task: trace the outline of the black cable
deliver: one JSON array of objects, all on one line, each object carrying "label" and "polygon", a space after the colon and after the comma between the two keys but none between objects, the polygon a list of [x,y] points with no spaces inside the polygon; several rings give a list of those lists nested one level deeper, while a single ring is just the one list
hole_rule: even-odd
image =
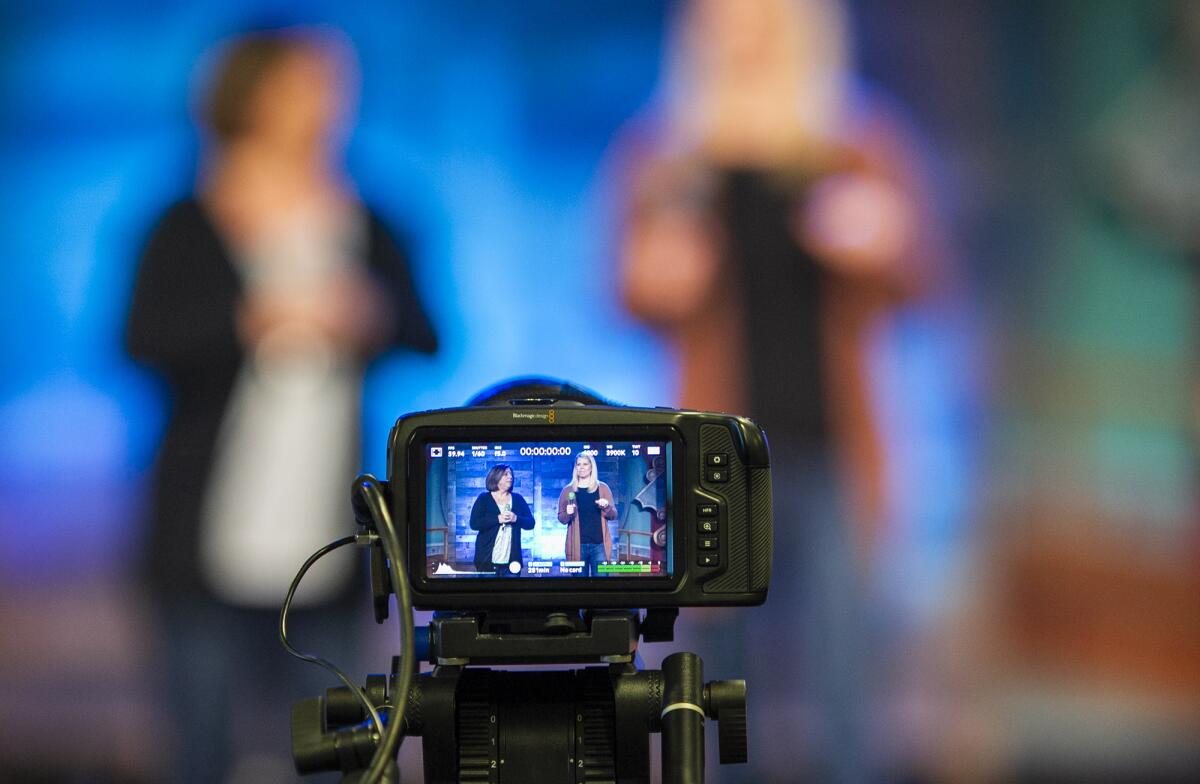
[{"label": "black cable", "polygon": [[322,657],[301,652],[294,648],[287,638],[287,616],[295,593],[305,573],[316,561],[330,552],[343,546],[356,543],[356,536],[348,536],[324,546],[310,556],[302,566],[291,583],[280,613],[279,624],[279,639],[289,654],[303,661],[320,665],[338,678],[361,702],[370,716],[381,738],[384,733],[383,723],[378,713],[363,690],[357,686],[336,666]]},{"label": "black cable", "polygon": [[397,597],[398,613],[401,628],[399,682],[393,690],[392,711],[381,741],[362,780],[363,784],[378,784],[382,781],[390,761],[394,761],[403,735],[404,718],[412,685],[414,665],[413,618],[411,593],[405,570],[404,549],[387,506],[383,488],[377,478],[365,473],[356,479],[356,488],[368,506],[386,556],[386,560],[394,592]]}]

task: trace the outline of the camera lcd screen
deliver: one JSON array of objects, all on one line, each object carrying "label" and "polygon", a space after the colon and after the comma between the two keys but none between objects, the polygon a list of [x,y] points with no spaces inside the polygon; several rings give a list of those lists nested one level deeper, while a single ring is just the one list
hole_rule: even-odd
[{"label": "camera lcd screen", "polygon": [[564,580],[669,579],[673,565],[670,503],[673,448],[671,441],[545,441],[492,440],[467,442],[423,442],[425,477],[425,531],[426,577],[432,581],[488,579]]}]

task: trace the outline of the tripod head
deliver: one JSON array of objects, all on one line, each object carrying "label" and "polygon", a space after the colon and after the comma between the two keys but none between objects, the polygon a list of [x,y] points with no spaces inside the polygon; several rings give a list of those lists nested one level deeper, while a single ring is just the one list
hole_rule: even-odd
[{"label": "tripod head", "polygon": [[[721,763],[735,763],[747,760],[745,681],[703,682],[703,662],[691,652],[668,656],[661,671],[641,671],[634,666],[639,638],[668,641],[677,611],[649,611],[642,618],[635,611],[564,612],[441,613],[416,636],[421,657],[435,665],[432,672],[414,679],[408,702],[413,709],[405,716],[405,734],[423,737],[426,782],[484,781],[501,782],[649,781],[649,734],[662,733],[663,782],[703,782],[704,718],[718,720]],[[300,773],[341,770],[345,781],[358,781],[375,748],[362,705],[343,686],[293,707],[293,753]],[[366,694],[385,716],[399,673],[390,677],[372,676],[367,679]],[[594,663],[607,665],[577,670],[504,672],[479,667],[484,664],[573,664]]]}]

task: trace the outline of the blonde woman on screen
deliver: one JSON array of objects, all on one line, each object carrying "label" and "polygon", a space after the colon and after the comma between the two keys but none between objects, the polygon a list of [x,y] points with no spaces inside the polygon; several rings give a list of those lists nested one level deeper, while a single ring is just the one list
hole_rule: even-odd
[{"label": "blonde woman on screen", "polygon": [[594,456],[582,451],[575,459],[571,481],[561,492],[558,504],[558,520],[567,525],[565,545],[565,556],[568,561],[584,561],[588,576],[596,576],[599,563],[610,560],[612,547],[611,534],[607,521],[616,519],[617,513],[611,490],[607,484],[598,479],[598,471]]}]

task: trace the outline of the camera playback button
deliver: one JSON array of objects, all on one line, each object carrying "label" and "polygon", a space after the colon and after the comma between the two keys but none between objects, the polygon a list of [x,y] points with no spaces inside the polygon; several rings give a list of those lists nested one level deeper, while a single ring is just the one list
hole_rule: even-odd
[{"label": "camera playback button", "polygon": [[704,551],[699,553],[698,552],[697,565],[703,567],[715,567],[720,565],[720,559],[718,553],[714,551]]}]

